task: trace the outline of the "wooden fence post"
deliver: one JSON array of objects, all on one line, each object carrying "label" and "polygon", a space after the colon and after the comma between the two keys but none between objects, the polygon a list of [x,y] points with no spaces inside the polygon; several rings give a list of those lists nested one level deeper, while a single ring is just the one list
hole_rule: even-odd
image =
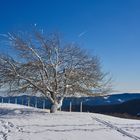
[{"label": "wooden fence post", "polygon": [[23,105],[24,103],[23,97],[22,100],[21,104]]},{"label": "wooden fence post", "polygon": [[82,105],[83,105],[81,101],[80,106],[80,112],[82,112]]},{"label": "wooden fence post", "polygon": [[35,100],[35,108],[37,108],[37,97]]},{"label": "wooden fence post", "polygon": [[43,100],[43,109],[45,109],[45,100]]},{"label": "wooden fence post", "polygon": [[69,112],[73,111],[72,110],[72,103],[70,102]]},{"label": "wooden fence post", "polygon": [[30,105],[30,97],[28,97],[28,108]]},{"label": "wooden fence post", "polygon": [[8,103],[10,103],[10,97],[8,100]]},{"label": "wooden fence post", "polygon": [[17,98],[15,98],[15,104],[17,104]]}]

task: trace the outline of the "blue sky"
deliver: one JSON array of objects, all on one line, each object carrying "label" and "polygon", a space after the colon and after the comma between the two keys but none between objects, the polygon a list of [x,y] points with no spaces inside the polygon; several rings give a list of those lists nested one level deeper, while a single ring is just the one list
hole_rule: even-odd
[{"label": "blue sky", "polygon": [[[78,42],[82,47],[87,49],[91,53],[99,55],[101,59],[104,71],[109,71],[113,77],[114,83],[114,89],[123,92],[140,92],[140,66],[139,62],[140,58],[140,1],[138,0],[0,0],[0,34],[4,34],[11,31],[22,30],[26,30],[35,24],[49,32],[60,32],[62,36],[62,40],[70,42]],[[0,50],[8,51],[4,47],[0,45]]]}]

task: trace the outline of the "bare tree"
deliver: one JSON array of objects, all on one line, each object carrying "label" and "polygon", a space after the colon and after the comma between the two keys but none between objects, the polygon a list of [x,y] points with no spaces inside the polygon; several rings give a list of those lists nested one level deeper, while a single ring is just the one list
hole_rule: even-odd
[{"label": "bare tree", "polygon": [[29,91],[29,92],[38,93],[38,92],[49,99],[52,103],[51,112],[55,112],[62,104],[64,97],[69,96],[81,95],[92,96],[97,90],[99,94],[105,93],[110,90],[109,83],[106,79],[106,75],[101,70],[100,62],[97,56],[91,56],[83,50],[76,44],[70,44],[62,45],[59,36],[55,34],[48,35],[46,36],[39,32],[40,31],[36,31],[31,34],[27,35],[20,33],[8,33],[7,38],[9,42],[9,46],[15,51],[9,55],[0,54],[0,84],[1,86],[5,85],[9,87],[9,91],[15,93],[21,93]]}]

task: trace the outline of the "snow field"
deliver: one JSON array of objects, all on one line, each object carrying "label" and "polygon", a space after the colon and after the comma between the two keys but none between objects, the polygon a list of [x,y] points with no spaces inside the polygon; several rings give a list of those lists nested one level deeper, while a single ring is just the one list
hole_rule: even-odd
[{"label": "snow field", "polygon": [[98,140],[140,140],[140,121],[138,120],[123,119],[104,115],[91,113],[87,113],[65,112],[58,112],[54,114],[51,114],[46,111],[39,109],[32,108],[19,105],[7,104],[0,104],[0,140],[57,140],[86,140],[84,139],[91,140],[95,139]]}]

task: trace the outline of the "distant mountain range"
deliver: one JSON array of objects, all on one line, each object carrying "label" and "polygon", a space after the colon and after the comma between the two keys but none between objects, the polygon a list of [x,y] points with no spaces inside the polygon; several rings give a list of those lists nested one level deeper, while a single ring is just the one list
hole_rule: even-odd
[{"label": "distant mountain range", "polygon": [[[101,105],[97,105],[83,104],[82,110],[84,111],[82,112],[91,112],[105,114],[109,114],[115,116],[125,117],[129,118],[133,116],[138,117],[139,117],[140,120],[140,99],[131,99],[133,100],[129,100],[119,104],[115,104]],[[72,108],[73,111],[79,111],[80,107],[78,105],[74,105]]]},{"label": "distant mountain range", "polygon": [[77,98],[73,97],[75,98],[70,97],[72,98],[66,98],[66,100],[69,100],[73,102],[74,104],[77,103],[79,104],[82,100],[83,104],[92,105],[109,105],[116,104],[120,104],[127,101],[135,99],[140,99],[140,93],[124,93],[122,94],[116,94],[104,96],[88,97],[83,97]]},{"label": "distant mountain range", "polygon": [[[80,111],[80,105],[82,101],[82,110],[85,112],[93,112],[107,114],[119,114],[119,116],[123,114],[123,116],[127,114],[133,116],[135,116],[140,117],[140,93],[125,93],[121,94],[116,94],[98,97],[82,97],[78,98],[74,97],[69,97],[64,99],[62,108],[61,109],[65,111],[69,111],[70,106],[70,102],[72,106],[72,111]],[[44,100],[43,98],[34,96],[30,96],[22,95],[24,96],[20,96],[0,97],[0,102],[5,102],[22,104],[26,105],[30,104],[30,106],[34,106],[40,108],[50,108],[51,104],[47,99]]]}]

